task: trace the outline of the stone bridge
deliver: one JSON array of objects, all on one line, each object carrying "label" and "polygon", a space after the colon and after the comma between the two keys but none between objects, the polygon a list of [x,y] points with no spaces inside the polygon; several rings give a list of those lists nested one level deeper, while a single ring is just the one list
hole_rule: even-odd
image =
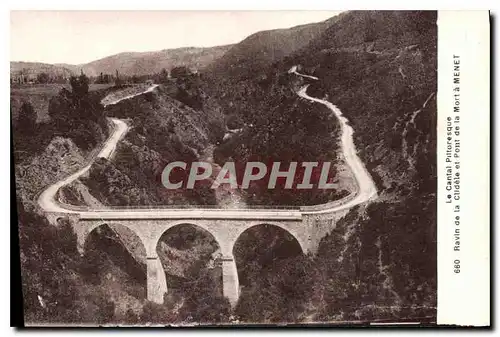
[{"label": "stone bridge", "polygon": [[[57,225],[59,218],[69,219],[77,235],[79,251],[83,252],[86,239],[93,230],[102,225],[121,225],[129,229],[141,240],[146,252],[147,276],[147,298],[158,303],[163,303],[163,295],[168,291],[164,271],[156,250],[160,238],[168,229],[185,224],[195,225],[209,232],[217,242],[222,253],[223,293],[233,306],[239,298],[239,286],[237,268],[233,254],[233,247],[242,233],[252,227],[266,224],[280,227],[292,235],[297,241],[304,253],[315,253],[321,239],[336,226],[338,220],[344,216],[350,209],[377,197],[376,187],[371,176],[358,156],[353,140],[353,130],[340,110],[330,102],[309,96],[307,92],[308,84],[296,93],[304,99],[325,105],[338,119],[342,130],[341,142],[342,152],[341,157],[350,168],[357,184],[352,192],[343,199],[316,206],[304,206],[297,209],[207,209],[200,208],[186,209],[96,209],[80,208],[62,204],[56,197],[58,191],[61,187],[70,183],[89,170],[90,164],[68,177],[48,187],[39,197],[38,202],[50,222]],[[129,128],[126,123],[111,117],[115,129],[97,156],[110,159],[117,145]],[[145,91],[108,102],[105,105],[112,105],[122,100],[131,98],[153,90],[158,85],[154,85]],[[297,66],[293,66],[288,72],[317,81],[315,76],[304,75],[297,72]]]},{"label": "stone bridge", "polygon": [[233,251],[236,242],[242,233],[255,226],[264,225],[276,226],[286,231],[296,239],[304,254],[316,252],[321,238],[334,228],[338,219],[344,216],[347,210],[324,214],[306,214],[298,210],[233,210],[211,209],[207,210],[193,209],[184,209],[180,210],[144,210],[128,211],[108,210],[73,213],[55,213],[47,214],[47,218],[54,224],[58,224],[60,219],[68,219],[76,233],[79,252],[84,253],[86,239],[92,231],[102,225],[114,226],[118,225],[126,227],[138,237],[145,249],[147,269],[147,299],[159,303],[163,303],[163,296],[168,290],[164,269],[157,253],[157,247],[162,234],[175,226],[188,225],[194,225],[207,231],[215,240],[220,248],[221,256],[220,261],[222,268],[223,295],[228,298],[233,307],[237,302],[239,297],[239,287],[238,274]]}]

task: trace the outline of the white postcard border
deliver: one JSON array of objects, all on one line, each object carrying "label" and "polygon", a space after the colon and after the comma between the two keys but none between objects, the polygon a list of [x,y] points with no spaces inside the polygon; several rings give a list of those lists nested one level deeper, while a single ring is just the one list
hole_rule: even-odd
[{"label": "white postcard border", "polygon": [[438,185],[437,189],[438,219],[438,300],[437,323],[465,326],[488,326],[490,322],[490,175],[490,40],[489,13],[485,11],[438,11],[438,126],[437,155]]}]

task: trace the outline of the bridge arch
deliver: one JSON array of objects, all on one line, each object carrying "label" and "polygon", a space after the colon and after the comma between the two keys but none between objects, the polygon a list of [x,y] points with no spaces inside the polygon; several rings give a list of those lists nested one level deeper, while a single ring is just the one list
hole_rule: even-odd
[{"label": "bridge arch", "polygon": [[[160,281],[165,284],[163,290],[157,291],[153,289],[151,292],[157,294],[151,297],[159,298],[155,301],[160,302],[159,293],[163,294],[168,292],[167,287],[167,282],[164,271],[167,266],[162,263],[158,249],[164,235],[173,230],[177,229],[181,230],[184,225],[201,231],[205,236],[214,241],[210,242],[216,246],[212,254],[214,266],[218,266],[222,267],[221,283],[218,283],[216,286],[222,285],[222,295],[228,298],[231,304],[235,304],[238,297],[238,282],[235,263],[231,256],[224,256],[224,248],[228,240],[224,236],[225,231],[223,226],[218,225],[216,220],[210,221],[202,221],[183,220],[171,222],[166,226],[160,226],[158,231],[154,236],[152,243],[154,243],[157,262],[157,269],[161,268],[162,276],[166,279]],[[215,251],[219,254],[214,255]]]},{"label": "bridge arch", "polygon": [[[88,275],[98,275],[103,276],[108,273],[106,260],[109,260],[128,275],[127,277],[138,285],[139,297],[147,297],[147,262],[146,247],[143,240],[139,234],[127,225],[116,223],[100,223],[90,228],[83,235],[81,244],[82,248],[80,252],[84,254],[85,261],[84,266]],[[100,282],[101,278],[95,278],[96,281]]]},{"label": "bridge arch", "polygon": [[[241,284],[243,288],[249,286],[254,278],[262,272],[262,268],[271,268],[274,264],[276,259],[280,260],[295,256],[300,256],[306,254],[306,247],[299,232],[295,230],[293,225],[269,222],[257,222],[245,227],[234,240],[232,253],[234,257],[238,280],[238,284]],[[270,236],[266,234],[270,232],[275,234],[278,238],[285,239],[275,241],[275,236]],[[262,232],[254,231],[260,227],[268,227]],[[273,247],[269,251],[267,247]]]},{"label": "bridge arch", "polygon": [[141,252],[144,257],[148,256],[148,241],[146,237],[134,226],[130,226],[125,222],[121,223],[109,222],[91,222],[91,223],[79,221],[73,224],[74,231],[77,236],[77,247],[81,255],[84,253],[88,238],[91,233],[98,228],[106,225],[114,231],[113,227],[125,228],[125,230],[134,235],[124,239],[129,239],[132,237],[137,238],[140,245]]},{"label": "bridge arch", "polygon": [[[183,221],[163,227],[157,234],[157,238],[154,241],[156,245],[155,251],[158,261],[165,278],[165,282],[168,288],[189,288],[190,278],[197,279],[197,276],[191,274],[191,268],[201,269],[215,267],[221,256],[221,246],[219,241],[212,231],[205,226],[191,221]],[[180,279],[173,277],[169,277],[170,274],[181,276],[188,281],[185,285],[178,283]],[[217,275],[221,279],[215,280],[214,289],[219,289],[222,284],[222,275]]]},{"label": "bridge arch", "polygon": [[303,237],[303,235],[293,227],[280,222],[266,221],[260,222],[253,222],[248,226],[247,226],[238,233],[234,240],[232,244],[231,251],[233,251],[236,243],[237,243],[243,233],[260,226],[270,226],[277,227],[289,234],[296,240],[300,247],[303,254],[306,254],[308,251],[308,245],[307,238]]},{"label": "bridge arch", "polygon": [[[124,247],[130,254],[134,256],[138,256],[140,260],[145,260],[147,256],[146,243],[147,239],[143,238],[142,234],[133,227],[123,223],[111,223],[103,222],[92,226],[87,228],[87,229],[83,235],[81,244],[84,252],[89,241],[89,237],[97,230],[101,229],[106,226],[121,240]],[[134,247],[134,251],[131,251],[129,247]]]},{"label": "bridge arch", "polygon": [[156,234],[156,235],[152,241],[155,253],[157,253],[157,248],[159,244],[162,237],[170,231],[174,230],[175,228],[179,228],[182,226],[190,226],[199,229],[201,229],[203,233],[212,238],[220,249],[222,249],[221,243],[223,242],[219,236],[217,232],[212,229],[203,222],[189,221],[183,220],[185,221],[178,221],[172,222],[166,227],[161,228]]}]

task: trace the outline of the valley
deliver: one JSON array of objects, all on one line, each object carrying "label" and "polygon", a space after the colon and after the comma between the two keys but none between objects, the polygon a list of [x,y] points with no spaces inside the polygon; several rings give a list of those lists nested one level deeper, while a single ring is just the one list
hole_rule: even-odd
[{"label": "valley", "polygon": [[[324,22],[281,30],[256,33],[238,44],[202,50],[203,59],[188,59],[168,66],[158,63],[143,73],[147,81],[93,89],[84,73],[33,110],[23,103],[13,107],[18,213],[26,320],[34,322],[63,321],[108,324],[188,324],[358,322],[409,319],[432,321],[436,314],[436,179],[435,146],[436,100],[436,12],[359,12],[345,12]],[[300,170],[290,190],[280,178],[275,189],[268,189],[269,173],[246,189],[210,188],[225,163],[233,162],[237,176],[243,176],[247,162],[262,162],[269,168],[278,160],[285,167],[294,162],[332,162],[329,173],[339,187],[330,190],[294,188],[304,173]],[[210,162],[213,174],[195,184],[195,189],[165,189],[161,175],[168,162]],[[150,217],[186,221],[163,231],[153,251],[127,221]],[[240,231],[229,252],[217,229],[195,226],[218,218],[229,230],[232,219],[246,219],[253,216],[260,224]],[[163,269],[168,291],[159,304],[148,296],[152,253]],[[79,235],[61,213],[89,221],[109,222],[89,232],[82,248]],[[227,296],[227,261],[233,262],[239,284],[237,302]],[[108,58],[110,74],[119,68],[124,77],[128,55]],[[285,219],[302,219],[310,237],[290,227],[275,225]],[[47,213],[58,213],[55,227],[45,218]],[[188,169],[173,176],[176,182],[186,180]],[[168,78],[156,81],[162,68],[169,68]],[[315,242],[315,249],[302,249]],[[114,218],[126,219],[121,226]]]}]

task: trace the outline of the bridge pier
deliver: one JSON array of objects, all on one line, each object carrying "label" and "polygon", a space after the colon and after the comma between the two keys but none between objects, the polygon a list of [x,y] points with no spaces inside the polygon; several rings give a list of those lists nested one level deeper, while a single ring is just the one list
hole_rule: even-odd
[{"label": "bridge pier", "polygon": [[232,307],[236,306],[239,296],[239,283],[237,269],[235,260],[233,255],[225,255],[220,259],[222,266],[223,296],[227,297]]},{"label": "bridge pier", "polygon": [[161,261],[157,255],[153,257],[147,257],[146,261],[147,265],[147,298],[148,300],[159,304],[163,304],[164,300],[164,294],[168,292],[168,290],[164,270]]}]

